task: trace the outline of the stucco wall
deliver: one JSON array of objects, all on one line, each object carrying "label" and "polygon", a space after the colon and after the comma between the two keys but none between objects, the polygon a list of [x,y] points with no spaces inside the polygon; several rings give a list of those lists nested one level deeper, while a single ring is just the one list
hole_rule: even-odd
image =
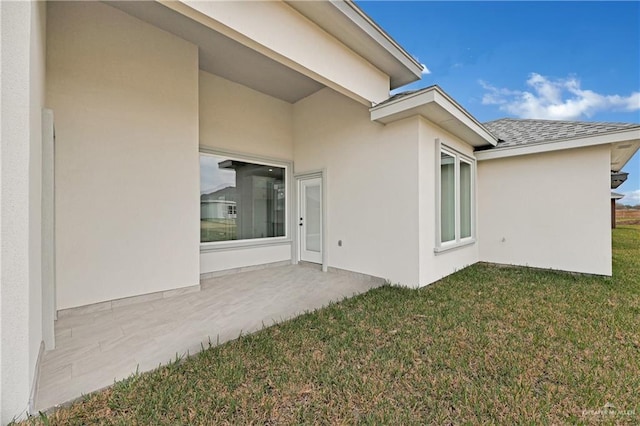
[{"label": "stucco wall", "polygon": [[[419,224],[420,246],[420,274],[419,285],[426,285],[478,261],[478,242],[437,253],[434,251],[436,244],[437,209],[436,190],[437,181],[436,176],[436,161],[439,154],[436,147],[436,139],[439,139],[441,146],[450,148],[472,159],[474,158],[473,148],[462,140],[445,131],[428,120],[420,118],[420,134],[419,153],[420,171],[418,180],[419,184],[419,203],[420,209]],[[475,216],[475,209],[472,214]]]},{"label": "stucco wall", "polygon": [[284,243],[286,244],[258,247],[247,247],[211,252],[203,252],[201,256],[201,267],[200,272],[203,274],[220,271],[279,262],[282,262],[291,260],[291,248],[290,243]]},{"label": "stucco wall", "polygon": [[199,115],[200,145],[215,149],[285,160],[291,160],[293,156],[293,108],[291,104],[206,72],[199,71]]},{"label": "stucco wall", "polygon": [[609,203],[610,197],[610,149],[607,145],[478,162],[479,192],[480,260],[503,264],[512,264],[596,274],[611,275],[611,244]]},{"label": "stucco wall", "polygon": [[40,200],[41,192],[41,111],[44,95],[44,32],[46,23],[44,3],[12,2],[0,2],[0,9],[2,54],[1,67],[1,106],[0,227],[0,422],[4,424],[26,414],[42,335],[42,300],[40,252],[41,232]]},{"label": "stucco wall", "polygon": [[31,29],[29,78],[31,83],[30,88],[30,142],[29,189],[29,257],[30,265],[29,272],[30,276],[29,281],[30,292],[29,301],[29,348],[30,384],[33,384],[36,365],[43,336],[43,328],[42,305],[43,301],[42,284],[42,118],[42,111],[45,101],[46,28],[46,4],[42,2],[36,2],[31,9]]},{"label": "stucco wall", "polygon": [[197,47],[102,3],[86,2],[55,2],[48,4],[47,103],[54,110],[56,134],[56,236],[57,307],[61,309],[114,299],[198,284],[199,204],[198,134],[198,58]]},{"label": "stucco wall", "polygon": [[29,75],[23,71],[29,67],[30,5],[26,3],[2,2],[0,6],[2,57],[0,64],[2,71],[1,91],[2,113],[0,169],[1,206],[0,259],[1,270],[0,293],[0,327],[1,333],[0,362],[0,402],[1,418],[3,425],[27,408],[29,391],[29,355],[29,320],[29,157],[30,144],[29,129]]},{"label": "stucco wall", "polygon": [[[200,70],[199,106],[200,145],[206,148],[245,155],[258,158],[273,159],[289,162],[293,159],[293,108],[291,104],[206,72]],[[291,260],[291,242],[281,245],[266,247],[255,247],[227,248],[217,251],[202,251],[200,257],[200,270],[202,274],[223,270]],[[289,189],[289,206],[292,194]]]},{"label": "stucco wall", "polygon": [[317,26],[283,2],[252,2],[220,1],[216,2],[186,1],[184,3],[213,19],[210,23],[217,30],[289,66],[293,67],[304,74],[324,83],[345,91],[372,102],[379,102],[387,98],[389,89],[389,77]]},{"label": "stucco wall", "polygon": [[[328,239],[325,244],[329,266],[385,278],[394,283],[412,286],[418,285],[418,157],[418,118],[411,118],[385,126],[371,121],[367,108],[327,88],[294,104],[294,161],[296,173],[326,169],[327,229]],[[338,239],[343,241],[342,247],[338,247]]]}]

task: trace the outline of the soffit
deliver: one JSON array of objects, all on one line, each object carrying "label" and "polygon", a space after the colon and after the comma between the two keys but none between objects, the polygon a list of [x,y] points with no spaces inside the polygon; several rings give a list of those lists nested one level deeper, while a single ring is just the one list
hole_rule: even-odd
[{"label": "soffit", "polygon": [[640,148],[640,139],[634,139],[636,140],[631,140],[613,143],[611,147],[611,170],[616,172],[621,170],[631,158]]},{"label": "soffit", "polygon": [[623,198],[624,196],[623,194],[615,193],[616,192],[611,192],[611,199],[618,200]]},{"label": "soffit", "polygon": [[243,45],[242,44],[155,1],[107,1],[106,3],[150,24],[173,34],[198,46],[199,50],[199,68],[205,71],[290,103],[294,103],[322,89],[324,85]]}]

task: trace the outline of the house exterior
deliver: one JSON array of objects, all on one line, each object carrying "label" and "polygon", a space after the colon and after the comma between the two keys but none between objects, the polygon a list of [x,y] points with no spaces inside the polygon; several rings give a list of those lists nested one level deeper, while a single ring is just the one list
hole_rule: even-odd
[{"label": "house exterior", "polygon": [[[484,125],[501,140],[495,148],[476,152],[479,165],[481,187],[479,195],[481,228],[498,230],[487,242],[483,236],[481,260],[490,262],[525,265],[604,275],[611,275],[610,229],[611,212],[609,207],[611,171],[619,172],[638,149],[638,124],[569,122],[562,121],[501,119]],[[490,190],[484,193],[483,185],[500,186],[500,194]],[[518,202],[499,202],[498,196]],[[559,184],[563,190],[557,191]]]},{"label": "house exterior", "polygon": [[[198,289],[201,276],[253,267],[306,262],[381,278],[412,287],[424,286],[480,260],[611,276],[609,189],[612,171],[619,171],[640,146],[640,125],[503,121],[482,124],[437,86],[389,97],[390,91],[421,78],[421,65],[350,1],[327,2],[59,2],[1,2],[2,62],[0,322],[0,407],[2,424],[27,412],[41,352],[55,347],[54,323],[58,311],[153,293]],[[211,188],[235,188],[215,199],[202,198]],[[570,204],[564,203],[566,191],[575,194]]]}]

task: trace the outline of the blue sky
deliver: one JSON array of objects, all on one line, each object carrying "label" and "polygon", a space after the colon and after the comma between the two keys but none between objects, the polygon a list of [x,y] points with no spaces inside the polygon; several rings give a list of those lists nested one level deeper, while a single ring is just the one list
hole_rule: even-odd
[{"label": "blue sky", "polygon": [[[411,89],[437,84],[482,122],[504,117],[536,118],[640,123],[640,2],[495,2],[357,1],[358,5],[397,41],[429,69],[421,80],[401,89]],[[640,151],[622,169],[630,173],[629,179],[615,191],[627,194],[623,202],[640,205]]]}]

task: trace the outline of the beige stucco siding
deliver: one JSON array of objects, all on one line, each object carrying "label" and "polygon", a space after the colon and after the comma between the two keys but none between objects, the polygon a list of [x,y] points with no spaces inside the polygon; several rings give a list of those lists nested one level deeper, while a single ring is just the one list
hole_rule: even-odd
[{"label": "beige stucco siding", "polygon": [[[329,89],[324,89],[294,105],[295,173],[326,169],[327,229],[328,239],[325,244],[329,266],[386,278],[392,282],[413,286],[418,285],[418,158],[418,118],[411,118],[385,126],[371,121],[367,108]],[[338,247],[339,239],[344,245]]]},{"label": "beige stucco siding", "polygon": [[[426,285],[478,261],[478,242],[438,253],[434,251],[436,247],[437,207],[436,191],[437,179],[437,158],[440,154],[435,144],[438,139],[442,147],[454,150],[473,160],[474,158],[473,147],[429,121],[421,118],[420,122],[419,147],[419,156],[420,172],[418,180],[419,184],[419,197],[420,275],[419,285]],[[475,208],[473,214],[475,223],[475,212]]]},{"label": "beige stucco siding", "polygon": [[479,195],[480,259],[484,261],[607,275],[611,275],[610,194],[610,147],[600,146],[492,160],[480,161],[478,171]]},{"label": "beige stucco siding", "polygon": [[31,82],[30,91],[30,153],[29,176],[29,221],[30,225],[29,240],[29,256],[30,262],[29,275],[29,346],[30,384],[33,384],[36,365],[43,336],[43,325],[42,258],[42,109],[45,102],[46,22],[46,4],[36,3],[31,5],[31,37],[29,78]]},{"label": "beige stucco siding", "polygon": [[102,3],[84,2],[55,3],[48,3],[47,105],[54,110],[56,131],[56,259],[58,309],[198,284],[199,204],[198,134],[198,58],[197,47]]},{"label": "beige stucco siding", "polygon": [[42,140],[41,111],[44,102],[45,48],[45,35],[46,20],[44,3],[16,2],[0,2],[2,57],[0,64],[2,111],[0,166],[0,279],[0,355],[0,423],[5,424],[14,419],[23,419],[27,412],[31,388],[34,382],[38,355],[42,338],[41,231],[41,170]]},{"label": "beige stucco siding", "polygon": [[277,159],[289,160],[293,159],[293,107],[290,103],[274,98],[207,72],[199,71],[199,115],[200,145],[209,148]]}]

